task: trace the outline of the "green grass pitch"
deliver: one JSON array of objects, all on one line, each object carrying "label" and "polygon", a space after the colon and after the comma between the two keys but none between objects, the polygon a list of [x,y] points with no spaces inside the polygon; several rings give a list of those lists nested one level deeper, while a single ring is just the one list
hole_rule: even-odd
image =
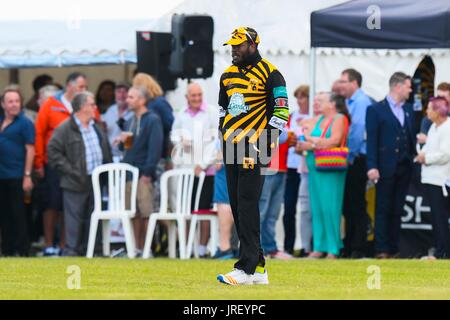
[{"label": "green grass pitch", "polygon": [[[0,299],[173,299],[177,300],[190,299],[265,299],[436,299],[450,299],[450,261],[392,260],[354,260],[323,260],[315,261],[298,259],[286,261],[267,260],[270,284],[233,287],[218,283],[216,274],[231,271],[234,261],[199,260],[195,259],[184,261],[159,258],[147,260],[138,259],[130,260],[123,258],[96,258],[91,260],[83,258],[29,258],[25,259],[13,258],[1,258],[0,263]],[[371,271],[370,266],[374,266],[380,271],[378,279]],[[375,283],[380,283],[379,289],[372,287]],[[80,288],[76,289],[78,283]]]}]

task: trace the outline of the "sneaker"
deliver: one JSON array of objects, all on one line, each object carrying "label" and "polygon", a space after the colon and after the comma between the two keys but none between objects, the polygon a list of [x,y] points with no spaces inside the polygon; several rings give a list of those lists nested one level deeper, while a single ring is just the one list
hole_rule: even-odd
[{"label": "sneaker", "polygon": [[378,259],[389,259],[392,257],[387,253],[379,253],[375,255],[375,258]]},{"label": "sneaker", "polygon": [[284,253],[285,252],[293,256],[295,255],[295,251],[292,249],[284,249]]},{"label": "sneaker", "polygon": [[304,258],[308,256],[309,255],[309,251],[308,253],[305,249],[302,249],[298,252],[299,253],[293,256],[300,258]]},{"label": "sneaker", "polygon": [[253,275],[250,275],[239,269],[234,269],[234,270],[224,275],[220,274],[217,276],[217,280],[221,282],[222,283],[230,285],[252,285],[253,283]]},{"label": "sneaker", "polygon": [[213,258],[214,259],[224,260],[231,259],[234,257],[234,254],[232,250],[230,249],[223,251],[222,252],[219,248],[216,252],[216,253]]},{"label": "sneaker", "polygon": [[110,257],[112,258],[125,257],[126,257],[127,253],[126,254],[126,249],[124,248],[120,248],[116,250],[112,250],[111,253]]},{"label": "sneaker", "polygon": [[288,260],[293,259],[293,256],[285,252],[281,251],[277,251],[269,254],[269,256],[271,259]]},{"label": "sneaker", "polygon": [[[257,269],[254,274],[252,275],[253,283],[253,284],[257,284],[268,285],[269,283],[267,269],[261,267],[257,267]],[[258,270],[258,268],[260,268],[264,270],[262,273],[262,270]]]},{"label": "sneaker", "polygon": [[47,247],[43,250],[43,254],[41,254],[45,257],[54,257],[59,256],[59,249],[54,247]]},{"label": "sneaker", "polygon": [[356,251],[352,251],[350,258],[353,259],[361,259],[365,258],[365,254],[363,252],[355,250]]},{"label": "sneaker", "polygon": [[135,249],[135,258],[142,258],[143,254],[143,250],[139,249]]},{"label": "sneaker", "polygon": [[438,259],[434,256],[424,256],[419,259],[421,260],[436,260]]},{"label": "sneaker", "polygon": [[58,247],[53,248],[55,249],[55,252],[56,256],[61,256],[62,254],[62,249]]}]

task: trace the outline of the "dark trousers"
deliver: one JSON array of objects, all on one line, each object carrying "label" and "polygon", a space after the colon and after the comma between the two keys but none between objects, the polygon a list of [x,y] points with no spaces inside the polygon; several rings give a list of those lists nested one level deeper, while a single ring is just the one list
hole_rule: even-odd
[{"label": "dark trousers", "polygon": [[0,179],[0,220],[1,244],[2,254],[5,256],[19,255],[24,256],[28,256],[29,246],[29,242],[27,228],[27,221],[25,212],[24,195],[22,184],[23,184],[23,178],[18,179]]},{"label": "dark trousers", "polygon": [[248,274],[253,274],[257,266],[265,266],[264,256],[260,241],[260,222],[259,201],[265,176],[261,176],[261,168],[259,164],[255,164],[253,169],[245,169],[242,164],[226,164],[225,166],[229,198],[236,228],[240,242],[240,259],[235,263],[234,267],[244,271]]},{"label": "dark trousers", "polygon": [[90,223],[90,218],[94,208],[94,198],[92,186],[86,192],[76,192],[63,189],[63,200],[65,228],[65,246],[63,254],[65,256],[82,256],[86,254]]},{"label": "dark trousers", "polygon": [[225,168],[227,176],[228,195],[230,199],[230,204],[240,243],[240,259],[233,265],[237,269],[243,270],[248,274],[253,274],[257,266],[264,267],[265,263],[263,250],[261,246],[260,237],[260,223],[259,200],[264,182],[264,176],[261,175],[261,167],[257,164],[251,169],[244,169],[242,164],[226,164]]},{"label": "dark trousers", "polygon": [[[449,227],[450,205],[450,196],[444,197],[442,187],[429,184],[425,184],[425,192],[430,204],[431,210],[433,232],[436,248],[435,256],[438,258],[443,258],[450,259],[450,231]],[[446,187],[449,194],[450,192],[450,188]]]},{"label": "dark trousers", "polygon": [[345,219],[345,234],[344,245],[345,255],[350,256],[357,253],[362,255],[365,251],[367,242],[367,237],[368,219],[366,198],[367,172],[366,155],[361,155],[356,157],[352,165],[350,165],[347,174],[345,187],[343,212]]},{"label": "dark trousers", "polygon": [[285,234],[284,243],[284,251],[292,253],[294,249],[295,240],[296,236],[296,210],[299,193],[300,179],[300,175],[297,171],[297,169],[288,169],[286,180],[285,192],[284,197],[284,209],[283,222]]},{"label": "dark trousers", "polygon": [[394,176],[387,178],[381,177],[376,186],[376,199],[375,222],[375,253],[379,253],[398,254],[398,249],[399,238],[401,223],[401,218],[410,179],[413,168],[411,164],[406,162],[398,164]]}]

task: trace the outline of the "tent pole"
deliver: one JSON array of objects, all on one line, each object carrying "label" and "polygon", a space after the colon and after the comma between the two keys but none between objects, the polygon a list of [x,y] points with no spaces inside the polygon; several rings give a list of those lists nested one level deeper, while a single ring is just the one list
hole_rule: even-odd
[{"label": "tent pole", "polygon": [[311,47],[310,52],[310,61],[309,72],[310,70],[309,78],[310,76],[309,85],[309,116],[312,117],[314,116],[313,108],[313,104],[315,92],[316,88],[315,89],[316,83],[316,49],[315,47]]}]

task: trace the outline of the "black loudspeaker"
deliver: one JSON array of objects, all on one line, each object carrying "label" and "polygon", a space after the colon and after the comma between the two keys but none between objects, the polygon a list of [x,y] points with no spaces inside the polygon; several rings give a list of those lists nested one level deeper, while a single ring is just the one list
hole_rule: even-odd
[{"label": "black loudspeaker", "polygon": [[171,74],[169,70],[170,58],[172,47],[172,37],[171,33],[149,32],[138,31],[136,40],[137,46],[137,71],[140,72],[146,73],[154,77],[158,82],[164,91],[175,89],[177,77]]},{"label": "black loudspeaker", "polygon": [[212,45],[212,41],[214,30],[214,23],[211,16],[203,15],[179,15],[175,14],[172,18],[172,33],[174,40],[174,47],[171,55],[170,64],[170,69],[173,74],[179,77],[191,79],[196,78],[206,78],[212,76],[214,65],[214,55]]}]

